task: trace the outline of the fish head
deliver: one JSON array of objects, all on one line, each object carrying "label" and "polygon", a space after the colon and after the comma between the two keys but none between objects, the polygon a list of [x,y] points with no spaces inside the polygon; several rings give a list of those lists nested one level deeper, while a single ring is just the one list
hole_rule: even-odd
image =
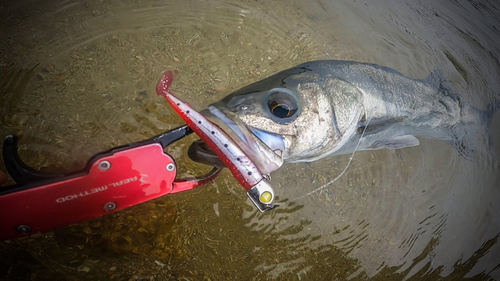
[{"label": "fish head", "polygon": [[[352,84],[335,76],[328,68],[316,61],[285,70],[241,89],[212,104],[206,109],[200,112],[208,119],[219,126],[252,160],[263,174],[267,174],[279,168],[284,162],[303,162],[317,160],[334,151],[347,139],[349,135],[356,132],[357,125],[363,115],[362,92]],[[207,150],[200,145],[198,151],[206,154]]]}]

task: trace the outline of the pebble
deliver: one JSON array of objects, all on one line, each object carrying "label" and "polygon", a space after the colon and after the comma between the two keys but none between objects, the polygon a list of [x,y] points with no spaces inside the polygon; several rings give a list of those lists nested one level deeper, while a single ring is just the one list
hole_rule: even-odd
[{"label": "pebble", "polygon": [[90,271],[90,267],[86,266],[87,265],[83,265],[79,267],[78,266],[78,270],[79,272],[83,272],[88,273]]},{"label": "pebble", "polygon": [[156,264],[161,267],[165,267],[163,266],[167,265],[159,261],[155,260],[155,264]]},{"label": "pebble", "polygon": [[43,71],[47,73],[49,73],[55,70],[55,65],[53,64],[48,64],[42,68],[42,72]]}]

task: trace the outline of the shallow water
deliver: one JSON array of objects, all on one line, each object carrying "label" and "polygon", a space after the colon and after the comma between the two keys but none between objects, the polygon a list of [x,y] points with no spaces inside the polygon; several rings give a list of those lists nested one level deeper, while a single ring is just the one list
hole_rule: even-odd
[{"label": "shallow water", "polygon": [[[182,121],[154,91],[157,81],[165,70],[174,70],[173,92],[199,110],[239,88],[286,68],[314,59],[340,59],[370,62],[388,66],[414,78],[424,78],[436,67],[441,69],[457,92],[476,107],[485,109],[492,100],[499,99],[499,5],[495,2],[435,1],[374,3],[359,1],[236,1],[90,1],[8,1],[0,5],[0,78],[0,135],[19,134],[21,157],[32,166],[45,171],[69,171],[82,168],[91,155],[108,148],[145,139],[180,125]],[[280,207],[268,213],[259,213],[247,199],[243,189],[226,170],[213,184],[196,190],[168,196],[110,215],[42,234],[1,243],[0,274],[4,279],[69,280],[113,278],[119,280],[157,279],[188,280],[243,280],[268,279],[291,280],[400,279],[500,279],[500,215],[499,200],[500,118],[498,113],[491,122],[492,151],[485,149],[485,133],[477,135],[477,154],[473,161],[463,160],[449,144],[433,140],[422,140],[419,147],[393,151],[357,152],[345,173],[339,179],[317,192],[307,194],[338,177],[348,164],[349,156],[330,158],[308,164],[289,164],[271,175]],[[192,136],[170,147],[167,151],[176,158],[182,175],[198,174],[210,168],[192,163],[186,155],[186,148],[196,137]]]}]

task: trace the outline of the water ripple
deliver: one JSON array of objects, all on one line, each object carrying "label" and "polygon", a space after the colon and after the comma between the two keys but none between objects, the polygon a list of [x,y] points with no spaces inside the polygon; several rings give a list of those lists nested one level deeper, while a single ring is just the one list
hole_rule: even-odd
[{"label": "water ripple", "polygon": [[[0,58],[1,75],[0,134],[20,133],[22,157],[41,170],[80,168],[91,155],[106,148],[145,139],[182,124],[182,120],[154,93],[154,86],[165,69],[175,71],[172,91],[199,109],[239,88],[304,61],[316,59],[349,59],[372,62],[392,67],[412,77],[424,78],[436,67],[442,68],[455,90],[483,110],[499,97],[498,24],[491,24],[499,5],[488,2],[404,2],[374,3],[366,1],[328,1],[288,2],[284,5],[262,1],[150,1],[134,2],[86,1],[45,1],[37,6],[6,3],[0,8],[1,22],[0,49],[5,50]],[[500,227],[498,162],[500,142],[493,143],[490,151],[486,148],[488,134],[476,133],[476,157],[471,163],[463,159],[446,142],[422,140],[419,147],[358,153],[339,179],[318,192],[304,196],[340,175],[349,162],[348,157],[329,158],[313,163],[288,165],[273,174],[272,183],[278,195],[279,208],[262,215],[248,202],[243,190],[226,170],[212,185],[169,197],[178,210],[174,235],[159,232],[170,231],[153,219],[164,217],[164,207],[156,205],[147,210],[137,209],[141,231],[126,227],[128,233],[113,230],[113,248],[122,254],[136,251],[133,257],[142,261],[163,258],[178,278],[245,279],[340,279],[389,278],[412,278],[482,276],[498,276],[498,234]],[[184,149],[196,137],[192,136],[166,150],[178,160],[179,175],[194,175],[206,168],[189,161]],[[94,269],[109,275],[110,257],[83,243],[68,246],[98,257]],[[52,259],[56,271],[75,273],[74,265],[66,263],[75,252],[70,251]],[[500,133],[498,116],[492,120],[491,136],[496,142]],[[27,243],[37,249],[53,240],[35,237]],[[98,233],[110,229],[95,226],[86,238],[109,237]],[[130,218],[117,216],[113,221],[117,227]],[[130,265],[129,260],[120,256],[119,263]],[[149,268],[147,262],[141,262],[141,268]],[[48,253],[38,249],[33,255]]]}]

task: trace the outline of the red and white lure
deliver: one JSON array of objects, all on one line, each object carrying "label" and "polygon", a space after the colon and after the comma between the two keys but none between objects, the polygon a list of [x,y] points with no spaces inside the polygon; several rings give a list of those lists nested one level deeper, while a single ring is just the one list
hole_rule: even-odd
[{"label": "red and white lure", "polygon": [[261,212],[274,208],[274,191],[248,156],[217,126],[208,120],[201,114],[193,109],[189,104],[185,103],[170,93],[169,89],[173,79],[173,75],[171,71],[167,71],[157,85],[157,94],[165,97],[169,103],[179,115],[194,132],[211,148],[229,169],[233,175],[238,181],[247,191],[248,196]]}]

